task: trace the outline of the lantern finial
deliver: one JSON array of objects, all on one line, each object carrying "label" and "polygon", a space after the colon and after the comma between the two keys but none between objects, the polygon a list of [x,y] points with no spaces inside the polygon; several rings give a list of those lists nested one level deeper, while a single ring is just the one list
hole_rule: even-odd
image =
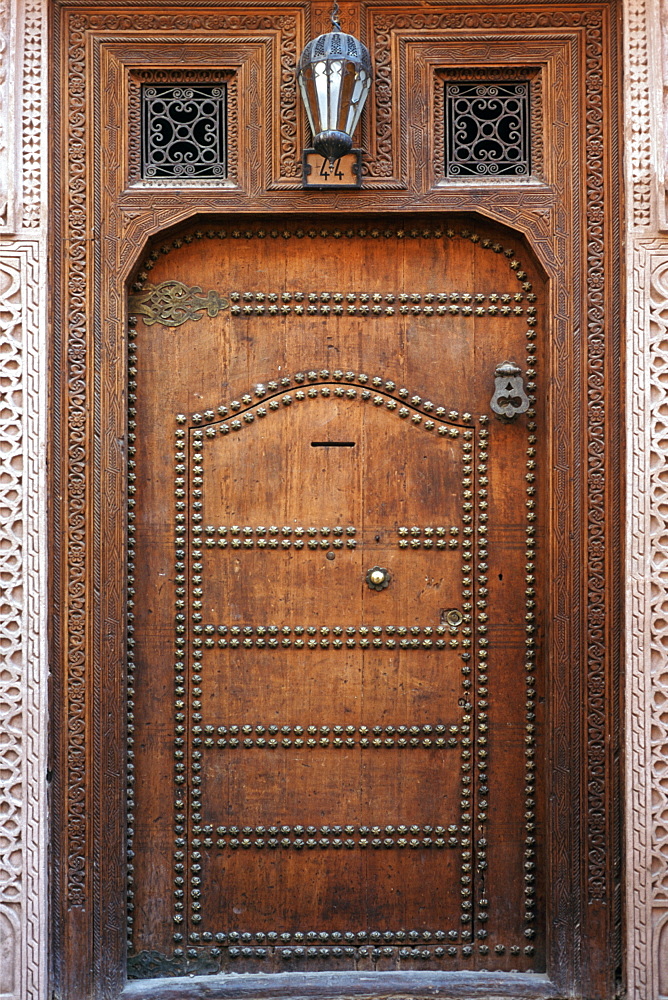
[{"label": "lantern finial", "polygon": [[334,0],[330,17],[333,28],[337,31],[341,31],[341,27],[339,19],[339,3],[335,0]]}]

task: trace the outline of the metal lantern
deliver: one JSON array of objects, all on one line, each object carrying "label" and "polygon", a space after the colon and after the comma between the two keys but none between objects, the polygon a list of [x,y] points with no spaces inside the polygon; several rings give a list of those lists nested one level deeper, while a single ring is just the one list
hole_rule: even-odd
[{"label": "metal lantern", "polygon": [[342,32],[336,16],[338,4],[332,14],[333,31],[317,37],[306,45],[299,60],[298,80],[314,139],[313,145],[316,152],[332,163],[351,150],[353,135],[370,89],[372,76],[369,50],[356,37]]}]

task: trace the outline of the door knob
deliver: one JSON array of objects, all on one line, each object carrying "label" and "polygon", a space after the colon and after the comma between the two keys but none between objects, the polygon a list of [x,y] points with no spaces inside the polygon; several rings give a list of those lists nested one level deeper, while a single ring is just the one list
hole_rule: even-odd
[{"label": "door knob", "polygon": [[366,573],[366,581],[370,589],[378,591],[387,588],[391,580],[391,575],[387,569],[379,566],[374,566]]}]

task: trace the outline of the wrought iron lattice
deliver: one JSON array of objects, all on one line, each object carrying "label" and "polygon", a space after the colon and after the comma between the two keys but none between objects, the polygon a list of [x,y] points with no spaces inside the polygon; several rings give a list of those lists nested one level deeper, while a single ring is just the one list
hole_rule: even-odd
[{"label": "wrought iron lattice", "polygon": [[445,177],[510,175],[523,176],[530,174],[530,124],[529,111],[530,87],[528,82],[466,81],[445,83]]},{"label": "wrought iron lattice", "polygon": [[166,178],[178,179],[197,178],[226,178],[226,84],[142,85],[142,175],[143,179]]}]

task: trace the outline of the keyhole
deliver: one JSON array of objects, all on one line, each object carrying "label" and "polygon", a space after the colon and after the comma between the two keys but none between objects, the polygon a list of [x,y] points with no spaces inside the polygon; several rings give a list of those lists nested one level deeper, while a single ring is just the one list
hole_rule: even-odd
[{"label": "keyhole", "polygon": [[380,535],[376,533],[375,540],[377,543],[380,542]]}]

